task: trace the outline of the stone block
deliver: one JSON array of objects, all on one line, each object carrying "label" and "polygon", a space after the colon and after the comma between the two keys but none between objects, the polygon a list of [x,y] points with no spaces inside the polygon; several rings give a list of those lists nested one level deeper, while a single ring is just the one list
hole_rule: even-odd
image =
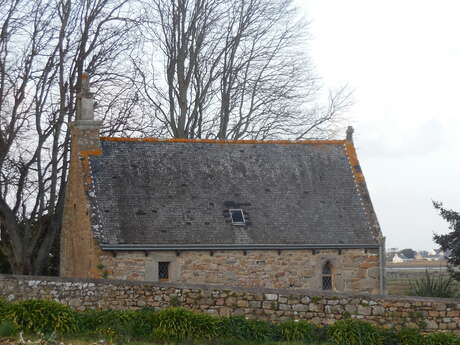
[{"label": "stone block", "polygon": [[384,315],[385,311],[385,308],[381,306],[373,306],[372,309],[372,315],[380,316],[378,315]]},{"label": "stone block", "polygon": [[307,296],[305,296],[301,298],[301,303],[304,304],[309,304],[311,302],[311,298]]},{"label": "stone block", "polygon": [[263,309],[268,310],[274,310],[278,308],[278,303],[274,301],[264,301],[262,304]]},{"label": "stone block", "polygon": [[237,307],[241,308],[245,308],[249,306],[249,302],[247,300],[243,300],[239,299],[237,302]]},{"label": "stone block", "polygon": [[371,315],[372,311],[371,307],[365,306],[363,306],[359,305],[357,309],[357,314],[360,315],[368,316]]},{"label": "stone block", "polygon": [[345,307],[345,311],[351,314],[356,314],[357,312],[357,307],[356,305],[352,305],[351,304],[343,306]]},{"label": "stone block", "polygon": [[249,307],[252,308],[260,308],[262,303],[261,301],[249,301]]},{"label": "stone block", "polygon": [[279,300],[278,298],[279,303],[286,303],[288,302],[288,298],[283,296],[279,296]]},{"label": "stone block", "polygon": [[308,311],[309,309],[308,305],[302,304],[294,304],[293,306],[292,304],[292,309],[296,311]]},{"label": "stone block", "polygon": [[272,301],[277,301],[278,299],[278,294],[265,294],[264,296],[265,300]]},{"label": "stone block", "polygon": [[279,304],[278,307],[278,309],[283,311],[287,311],[291,310],[291,306],[287,304],[283,303],[284,304]]},{"label": "stone block", "polygon": [[320,304],[310,303],[308,306],[308,310],[314,312],[322,312],[324,307]]},{"label": "stone block", "polygon": [[218,309],[219,316],[222,316],[227,317],[232,315],[232,311],[234,311],[230,308],[226,307],[222,307]]},{"label": "stone block", "polygon": [[236,305],[236,301],[237,301],[236,297],[228,297],[227,299],[226,297],[225,304],[227,306],[232,306]]}]

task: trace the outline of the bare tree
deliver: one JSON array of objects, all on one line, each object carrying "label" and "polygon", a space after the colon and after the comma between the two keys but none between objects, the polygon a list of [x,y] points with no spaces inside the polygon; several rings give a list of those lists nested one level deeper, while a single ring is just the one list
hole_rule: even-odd
[{"label": "bare tree", "polygon": [[[54,1],[40,0],[0,0],[0,229],[1,233],[0,250],[6,255],[14,273],[39,274],[46,272],[51,249],[55,244],[61,227],[70,135],[68,126],[75,114],[75,96],[79,89],[78,81],[85,69],[98,82],[111,92],[126,89],[126,81],[120,81],[122,67],[121,56],[131,48],[128,38],[131,23],[127,17],[129,0],[98,0],[86,1],[58,0]],[[113,131],[112,123],[118,123],[116,118],[109,116],[106,131]],[[124,109],[133,107],[132,101],[118,104]],[[102,102],[102,114],[107,114],[108,105]],[[123,132],[128,128],[118,125],[117,130]]]},{"label": "bare tree", "polygon": [[84,70],[90,74],[98,105],[97,111],[104,122],[103,135],[149,135],[195,138],[243,139],[247,138],[264,139],[281,137],[297,139],[330,136],[350,99],[345,89],[331,95],[327,104],[318,101],[319,86],[304,49],[306,26],[289,0],[0,0],[0,250],[8,259],[13,273],[32,274],[46,274],[51,250],[55,248],[61,227],[65,184],[67,176],[70,138],[69,125],[75,115],[75,97],[80,88],[79,81]]},{"label": "bare tree", "polygon": [[[259,139],[286,137],[296,139],[331,136],[340,117],[350,104],[350,96],[344,88],[333,94],[321,105],[319,84],[305,52],[307,27],[290,0],[154,0],[143,3],[146,15],[143,22],[143,33],[145,40],[143,47],[144,59],[134,59],[141,79],[139,89],[152,108],[153,115],[173,137],[235,139],[254,138]],[[151,51],[150,62],[145,53]]]}]

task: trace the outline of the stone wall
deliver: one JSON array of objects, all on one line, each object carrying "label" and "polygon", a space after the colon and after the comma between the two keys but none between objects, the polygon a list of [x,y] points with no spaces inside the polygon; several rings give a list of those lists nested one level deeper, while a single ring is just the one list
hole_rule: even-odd
[{"label": "stone wall", "polygon": [[319,324],[329,324],[348,315],[386,327],[422,327],[425,331],[448,330],[460,334],[460,300],[360,295],[329,293],[318,291],[295,289],[272,289],[234,288],[219,286],[189,285],[180,284],[135,282],[108,280],[83,280],[59,278],[15,276],[0,275],[0,296],[10,301],[35,298],[40,299],[52,299],[69,305],[79,310],[91,308],[112,309],[134,309],[148,306],[160,309],[172,305],[178,305],[198,311],[216,315],[242,315],[247,317],[277,321],[292,319],[304,319]]},{"label": "stone wall", "polygon": [[314,252],[310,250],[250,250],[246,251],[238,250],[214,251],[153,252],[148,253],[140,252],[117,252],[115,257],[109,253],[101,256],[103,275],[115,279],[158,281],[158,262],[170,262],[170,282],[201,284],[216,284],[249,287],[322,289],[322,268],[328,260],[332,266],[332,282],[334,291],[379,294],[379,261],[378,250],[350,249],[335,250],[321,249]]}]

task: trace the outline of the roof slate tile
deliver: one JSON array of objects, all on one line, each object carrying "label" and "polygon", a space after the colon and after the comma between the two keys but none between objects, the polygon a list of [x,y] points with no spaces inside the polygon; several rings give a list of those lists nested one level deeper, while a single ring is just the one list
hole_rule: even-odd
[{"label": "roof slate tile", "polygon": [[[248,143],[184,142],[101,140],[102,155],[90,156],[93,190],[97,202],[98,224],[102,231],[98,239],[103,244],[207,245],[266,244],[288,245],[301,244],[374,244],[378,241],[370,229],[371,220],[362,203],[360,194],[347,155],[345,144],[338,142],[331,142],[297,145]],[[248,221],[245,226],[232,226],[229,212],[231,208],[242,208]]]}]

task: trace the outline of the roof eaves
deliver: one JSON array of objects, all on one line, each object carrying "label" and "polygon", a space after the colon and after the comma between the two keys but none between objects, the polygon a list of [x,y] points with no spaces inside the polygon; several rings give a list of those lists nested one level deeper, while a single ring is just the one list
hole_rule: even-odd
[{"label": "roof eaves", "polygon": [[158,251],[181,250],[276,250],[280,249],[284,250],[307,249],[377,249],[380,245],[376,243],[371,243],[367,244],[234,244],[225,244],[197,245],[186,245],[182,244],[172,245],[137,244],[101,244],[101,249],[109,251],[142,251],[153,250]]}]

